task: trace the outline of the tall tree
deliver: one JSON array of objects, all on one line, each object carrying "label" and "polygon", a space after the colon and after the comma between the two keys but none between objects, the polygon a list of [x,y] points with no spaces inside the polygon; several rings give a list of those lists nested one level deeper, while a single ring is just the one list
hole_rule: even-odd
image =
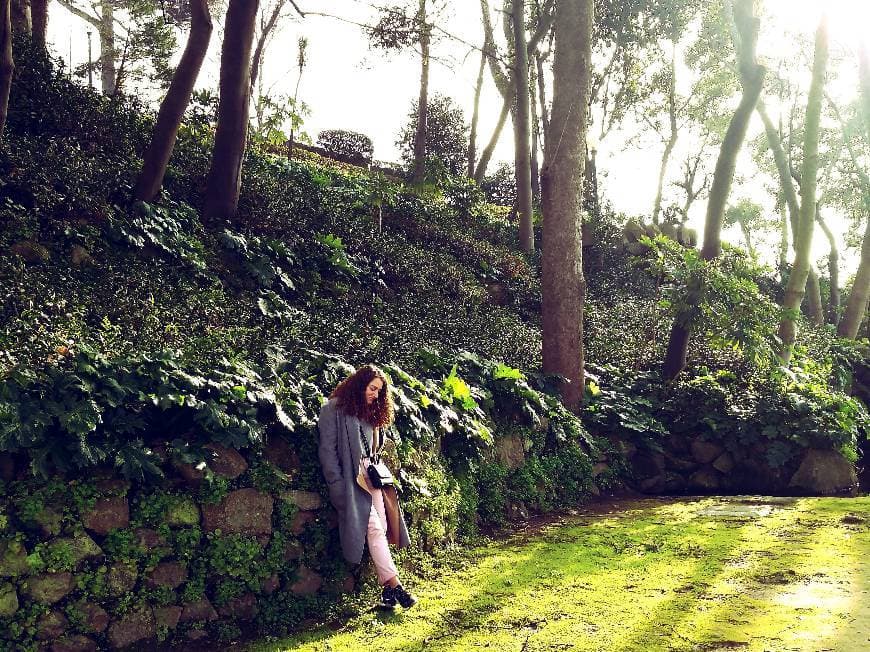
[{"label": "tall tree", "polygon": [[553,103],[550,118],[550,132],[546,139],[548,143],[542,174],[542,205],[544,213],[542,243],[542,358],[544,372],[565,377],[561,390],[563,401],[569,409],[579,411],[584,392],[583,314],[585,287],[582,265],[582,211],[588,98],[590,79],[593,0],[559,0],[556,6],[556,28],[553,74]]},{"label": "tall tree", "polygon": [[10,0],[0,0],[0,142],[2,142],[3,132],[8,113],[9,98],[14,68],[12,44],[12,32]]},{"label": "tall tree", "polygon": [[421,72],[419,93],[418,97],[417,126],[414,141],[414,157],[411,180],[412,184],[421,184],[425,177],[426,147],[426,126],[428,103],[429,68],[430,62],[430,42],[431,26],[427,24],[426,5],[426,0],[419,0],[418,12],[416,17],[419,31],[419,42],[421,53]]},{"label": "tall tree", "polygon": [[33,41],[36,46],[44,49],[46,46],[48,18],[48,8],[49,0],[31,0],[32,34]]},{"label": "tall tree", "polygon": [[213,155],[207,182],[204,212],[207,219],[213,221],[226,220],[232,217],[237,209],[241,183],[242,164],[247,134],[250,99],[250,62],[259,0],[230,0],[226,16],[221,58],[220,81],[220,92]]},{"label": "tall tree", "polygon": [[514,134],[515,168],[517,192],[517,210],[519,218],[519,238],[521,250],[529,254],[534,253],[534,239],[532,205],[530,143],[530,115],[529,72],[527,46],[525,27],[525,0],[511,0],[514,49],[513,74],[517,98],[516,105]]},{"label": "tall tree", "polygon": [[486,61],[485,44],[481,50],[481,54],[478,75],[475,87],[467,158],[467,176],[473,178],[477,155],[477,133],[479,117],[480,98],[483,84]]},{"label": "tall tree", "polygon": [[190,101],[199,72],[207,51],[213,27],[206,0],[190,0],[191,26],[187,44],[166,95],[161,105],[151,142],[145,154],[142,169],[139,175],[134,193],[136,200],[151,201],[157,194],[162,184],[168,162],[175,144],[178,130],[185,111]]},{"label": "tall tree", "polygon": [[[502,69],[500,59],[494,38],[488,0],[480,0],[485,37],[485,44],[484,48],[492,77],[497,89],[502,96],[503,104],[499,118],[488,143],[482,151],[474,173],[474,179],[480,184],[483,179],[504,125],[509,114],[513,112],[516,101],[516,76]],[[553,25],[553,10],[554,0],[547,0],[536,13],[537,17],[537,24],[533,33],[527,42],[526,53],[527,60],[533,58],[540,42],[550,31]],[[504,26],[509,48],[513,48],[513,26],[511,22],[510,0],[505,0],[508,9],[504,13],[505,19]]]},{"label": "tall tree", "polygon": [[[870,296],[870,177],[861,167],[848,138],[845,138],[860,181],[865,215],[865,227],[861,250],[861,259],[851,291],[849,295],[844,313],[838,325],[838,334],[842,337],[855,339],[864,316]],[[859,83],[861,112],[863,119],[866,142],[870,144],[870,56],[867,49],[861,49],[859,56]]]},{"label": "tall tree", "polygon": [[18,33],[31,35],[32,29],[32,21],[30,0],[11,0],[10,11],[11,9],[11,21],[13,33]]},{"label": "tall tree", "polygon": [[430,55],[432,40],[433,21],[430,14],[435,15],[438,9],[431,13],[426,0],[418,0],[414,16],[410,16],[407,9],[401,6],[381,8],[381,18],[375,26],[368,29],[370,41],[377,47],[387,50],[400,50],[413,46],[419,47],[421,59],[421,74],[417,105],[417,122],[414,139],[414,157],[411,173],[411,182],[415,184],[423,183],[426,175],[426,124],[427,120]]},{"label": "tall tree", "polygon": [[97,35],[100,49],[97,65],[100,73],[101,90],[106,95],[113,95],[131,80],[141,84],[157,82],[159,87],[165,87],[171,79],[172,73],[170,59],[176,47],[172,22],[175,16],[186,12],[173,12],[159,0],[57,0],[61,6],[90,25]]},{"label": "tall tree", "polygon": [[828,57],[827,19],[823,17],[816,33],[812,79],[807,102],[801,175],[800,217],[796,239],[795,256],[782,304],[784,314],[779,326],[779,335],[782,345],[779,357],[786,365],[791,357],[796,334],[796,323],[795,314],[799,308],[804,295],[810,267],[809,257],[816,211],[816,192],[819,161],[819,139],[821,111]]},{"label": "tall tree", "polygon": [[[739,41],[735,46],[743,91],[740,102],[730,122],[719,152],[708,201],[704,232],[704,241],[701,253],[703,259],[709,261],[717,257],[721,249],[721,232],[725,208],[733,180],[737,157],[744,141],[749,121],[761,93],[766,69],[757,63],[755,53],[759,23],[753,12],[753,0],[737,0],[732,8]],[[672,380],[685,368],[692,323],[698,311],[700,279],[693,279],[689,284],[687,301],[677,313],[671,331],[663,368],[665,378]]]}]

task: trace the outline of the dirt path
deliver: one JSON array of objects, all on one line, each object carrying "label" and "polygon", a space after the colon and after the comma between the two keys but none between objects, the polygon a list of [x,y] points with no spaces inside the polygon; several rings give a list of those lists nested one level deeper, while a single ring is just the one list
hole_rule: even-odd
[{"label": "dirt path", "polygon": [[817,651],[856,652],[870,649],[870,499],[801,499],[733,497],[672,500],[645,500],[613,503],[553,522],[471,552],[462,567],[414,587],[421,602],[409,612],[390,615],[368,612],[345,624],[339,631],[319,630],[290,640],[253,646],[256,652],[292,650],[330,651],[451,650],[510,650],[519,652],[568,650],[604,652],[655,651]]}]

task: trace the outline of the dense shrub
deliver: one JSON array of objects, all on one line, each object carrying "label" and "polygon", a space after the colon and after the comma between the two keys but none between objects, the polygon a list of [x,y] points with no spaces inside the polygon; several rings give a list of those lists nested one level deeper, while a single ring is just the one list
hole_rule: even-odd
[{"label": "dense shrub", "polygon": [[[427,162],[430,166],[437,161],[450,176],[465,176],[467,169],[468,147],[468,128],[463,111],[450,97],[435,93],[428,101],[426,115],[426,132],[425,147]],[[400,150],[402,161],[407,169],[412,168],[414,157],[414,145],[418,116],[418,104],[414,100],[406,123],[399,134],[396,144]]]},{"label": "dense shrub", "polygon": [[366,164],[371,162],[373,151],[373,145],[371,139],[364,134],[346,130],[323,130],[318,135],[317,144],[328,152],[342,159],[348,159]]}]

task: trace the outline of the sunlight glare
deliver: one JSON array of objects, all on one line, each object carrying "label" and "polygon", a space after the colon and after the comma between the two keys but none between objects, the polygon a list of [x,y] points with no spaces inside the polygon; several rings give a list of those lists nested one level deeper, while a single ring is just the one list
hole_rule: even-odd
[{"label": "sunlight glare", "polygon": [[870,49],[870,32],[867,28],[870,23],[870,0],[829,0],[823,3],[816,0],[769,0],[763,4],[778,19],[790,25],[795,31],[812,34],[817,27],[823,12],[827,13],[829,24],[829,31],[832,42],[852,50],[860,46]]}]

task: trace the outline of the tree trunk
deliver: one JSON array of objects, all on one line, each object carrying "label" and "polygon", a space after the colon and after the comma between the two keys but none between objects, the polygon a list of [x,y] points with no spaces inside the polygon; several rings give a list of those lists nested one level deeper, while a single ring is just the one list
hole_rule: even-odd
[{"label": "tree trunk", "polygon": [[[752,0],[738,0],[734,7],[734,17],[740,37],[740,44],[735,43],[740,61],[740,75],[743,92],[740,103],[731,119],[719,153],[709,196],[704,233],[704,242],[701,255],[704,260],[710,261],[717,257],[721,250],[721,231],[725,208],[733,179],[737,157],[742,146],[750,118],[760,96],[765,75],[765,68],[755,62],[755,48],[759,26],[758,19],[754,17]],[[701,297],[693,298],[692,285],[701,283],[700,279],[690,279],[686,303],[677,313],[670,335],[668,348],[663,366],[663,374],[668,381],[674,379],[685,367],[691,331]]]},{"label": "tree trunk", "polygon": [[207,183],[204,214],[209,221],[228,220],[234,215],[237,209],[240,190],[242,165],[247,133],[250,97],[250,63],[254,31],[259,0],[230,0],[225,21],[225,33],[221,56],[220,93],[213,155]]},{"label": "tree trunk", "polygon": [[102,0],[100,5],[101,13],[101,19],[98,31],[100,42],[100,59],[101,85],[103,94],[109,96],[114,94],[116,86],[115,55],[114,9],[111,0]]},{"label": "tree trunk", "polygon": [[836,324],[839,316],[840,304],[841,300],[839,282],[839,256],[836,238],[827,225],[821,213],[821,204],[817,202],[816,211],[816,220],[828,240],[830,249],[828,258],[829,288],[826,316],[826,322],[830,324]]},{"label": "tree trunk", "polygon": [[487,45],[485,42],[481,52],[481,58],[479,67],[479,71],[475,88],[472,117],[470,130],[468,154],[467,176],[471,179],[474,175],[476,158],[477,136],[477,131],[479,119],[479,111],[480,99],[483,83],[486,60],[486,54],[485,49]]},{"label": "tree trunk", "polygon": [[268,40],[276,24],[284,4],[284,0],[278,0],[276,3],[272,13],[262,27],[260,34],[255,47],[251,65],[251,77],[250,84],[252,92],[256,84],[257,79],[261,71],[262,56]]},{"label": "tree trunk", "polygon": [[676,109],[676,99],[675,80],[676,70],[675,66],[676,48],[676,44],[674,44],[672,50],[672,55],[670,65],[670,77],[668,95],[669,118],[670,124],[670,135],[665,147],[661,161],[656,195],[653,209],[652,218],[653,224],[658,224],[662,200],[664,181],[666,174],[668,162],[678,139],[678,135]]},{"label": "tree trunk", "polygon": [[33,42],[38,48],[46,49],[47,39],[48,9],[49,0],[31,0],[32,34]]},{"label": "tree trunk", "polygon": [[482,152],[474,173],[474,179],[478,184],[482,183],[486,173],[486,169],[491,159],[503,128],[510,112],[510,106],[513,98],[512,95],[504,100],[501,112],[495,128],[489,141]]},{"label": "tree trunk", "polygon": [[821,110],[828,56],[827,20],[823,17],[816,34],[816,38],[813,71],[806,112],[801,176],[800,221],[796,236],[795,257],[783,301],[783,317],[780,323],[779,336],[782,343],[780,358],[785,365],[790,361],[796,333],[795,316],[803,298],[810,268],[809,258],[815,217],[817,177],[819,161],[819,139]]},{"label": "tree trunk", "polygon": [[745,221],[743,220],[739,220],[739,225],[745,241],[747,250],[750,255],[754,257],[755,252],[752,246],[751,239],[751,233]]},{"label": "tree trunk", "polygon": [[521,249],[528,254],[534,253],[534,241],[530,157],[529,83],[528,60],[526,48],[525,15],[525,0],[512,0],[512,15],[514,46],[513,84],[517,94],[514,138],[515,152],[515,171],[519,225],[519,240]]},{"label": "tree trunk", "polygon": [[867,215],[861,251],[861,260],[846,305],[843,315],[840,320],[837,330],[839,336],[844,338],[855,339],[864,316],[870,295],[870,215]]},{"label": "tree trunk", "polygon": [[530,159],[531,188],[532,200],[536,203],[540,203],[540,174],[538,154],[540,138],[540,125],[537,108],[537,94],[536,69],[530,66],[530,83],[529,87],[530,101],[531,138]]},{"label": "tree trunk", "polygon": [[579,411],[584,392],[583,314],[585,284],[582,268],[581,222],[588,98],[591,68],[591,40],[593,13],[593,0],[560,0],[556,7],[556,35],[554,69],[554,97],[547,140],[551,145],[547,149],[542,177],[543,232],[542,251],[542,359],[544,372],[565,377],[561,390],[565,406],[574,411]]},{"label": "tree trunk", "polygon": [[0,143],[2,143],[3,132],[8,113],[9,98],[13,74],[15,68],[13,58],[11,12],[10,0],[0,0]]},{"label": "tree trunk", "polygon": [[30,0],[11,0],[10,8],[11,14],[11,24],[13,33],[22,34],[32,34],[32,20]]},{"label": "tree trunk", "polygon": [[824,323],[824,310],[821,295],[821,287],[817,272],[810,266],[805,287],[805,292],[802,307],[809,321],[814,325],[819,326]]},{"label": "tree trunk", "polygon": [[426,22],[426,0],[419,0],[419,5],[417,18],[420,27],[421,67],[420,87],[418,101],[417,122],[414,141],[414,154],[412,178],[412,184],[418,185],[422,183],[425,177],[426,150],[425,145],[427,125],[429,67],[429,51],[430,35],[429,28]]},{"label": "tree trunk", "polygon": [[546,96],[545,81],[543,66],[543,59],[537,52],[535,55],[535,61],[537,69],[537,78],[541,117],[544,137],[542,150],[546,151],[546,136],[549,132],[549,120]]},{"label": "tree trunk", "polygon": [[151,142],[144,157],[143,166],[137,181],[134,195],[137,200],[150,201],[157,195],[162,184],[166,168],[175,144],[178,130],[185,111],[190,101],[201,66],[207,51],[213,27],[206,0],[192,0],[190,4],[191,18],[191,26],[187,44],[166,95],[161,105]]},{"label": "tree trunk", "polygon": [[751,116],[762,90],[765,71],[763,66],[758,65],[754,73],[744,81],[744,90],[740,104],[732,118],[723,141],[717,161],[711,186],[705,222],[702,256],[705,260],[711,260],[717,257],[721,250],[721,232],[724,213],[733,180],[738,155],[743,143]]},{"label": "tree trunk", "polygon": [[783,200],[779,206],[781,217],[780,230],[780,234],[779,273],[780,271],[781,282],[784,282],[787,274],[788,266],[789,232],[789,221],[786,204]]},{"label": "tree trunk", "polygon": [[[844,313],[838,325],[838,334],[842,337],[852,339],[856,338],[870,299],[870,183],[865,173],[861,177],[866,216],[865,230],[862,243],[861,259],[852,288],[849,295]],[[870,61],[866,50],[861,50],[859,56],[859,83],[861,104],[867,140],[870,143]],[[857,165],[857,157],[850,152]]]}]

